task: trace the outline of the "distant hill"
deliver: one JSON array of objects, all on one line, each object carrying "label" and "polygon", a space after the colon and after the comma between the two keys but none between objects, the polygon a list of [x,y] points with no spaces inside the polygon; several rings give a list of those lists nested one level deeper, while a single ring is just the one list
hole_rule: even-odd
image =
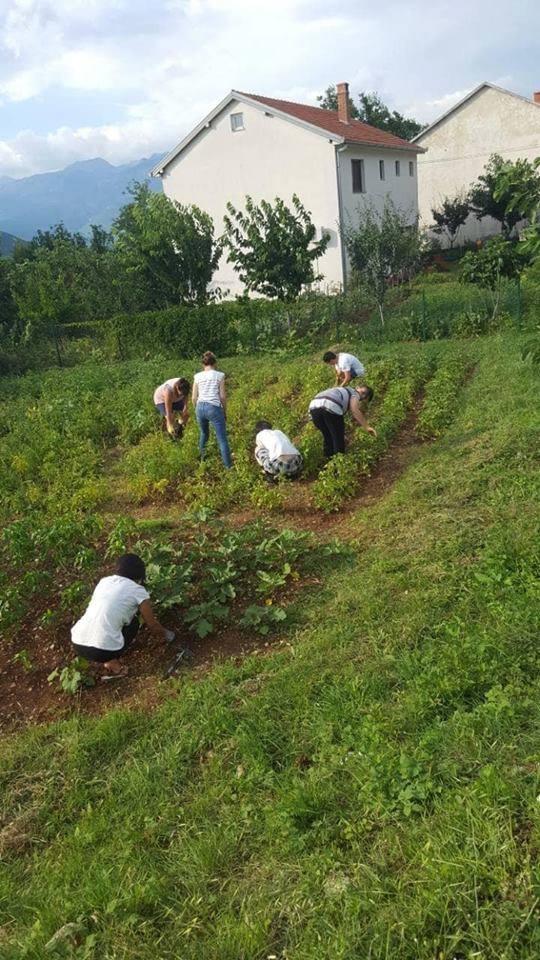
[{"label": "distant hill", "polygon": [[[130,182],[147,180],[149,171],[162,155],[157,154],[133,163],[115,166],[100,158],[74,163],[62,170],[18,179],[0,176],[0,231],[29,241],[38,229],[46,229],[61,221],[71,231],[86,232],[92,222],[109,228],[120,208],[128,199],[125,192]],[[162,189],[160,180],[149,179],[150,186],[158,192]]]},{"label": "distant hill", "polygon": [[0,231],[0,256],[9,256],[12,252],[15,246],[19,242],[19,238],[7,232]]}]

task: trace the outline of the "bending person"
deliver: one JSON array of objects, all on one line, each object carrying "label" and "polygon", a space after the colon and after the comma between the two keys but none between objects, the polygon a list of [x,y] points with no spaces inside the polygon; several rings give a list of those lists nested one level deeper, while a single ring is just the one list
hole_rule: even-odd
[{"label": "bending person", "polygon": [[72,647],[78,656],[101,665],[107,676],[127,676],[127,669],[119,661],[134,641],[139,629],[139,611],[146,625],[152,633],[168,642],[174,641],[175,633],[162,626],[154,616],[148,593],[144,585],[146,572],[144,563],[140,557],[134,554],[124,554],[118,561],[115,574],[103,578],[98,582],[86,611],[71,630]]},{"label": "bending person", "polygon": [[[156,388],[153,399],[157,410],[163,418],[162,423],[171,437],[176,438],[181,437],[189,416],[188,405],[189,401],[190,383],[184,378],[171,378]],[[175,413],[180,414],[179,418],[175,418]]]},{"label": "bending person", "polygon": [[337,386],[345,386],[351,382],[355,377],[363,377],[365,374],[365,368],[359,359],[351,354],[343,352],[336,354],[331,351],[327,351],[323,356],[323,362],[335,367],[335,382]]},{"label": "bending person", "polygon": [[226,429],[226,403],[225,374],[215,369],[217,360],[213,352],[207,351],[202,358],[203,371],[195,374],[192,395],[192,401],[195,408],[196,416],[199,427],[199,447],[201,459],[204,459],[206,446],[209,438],[209,428],[211,423],[215,432],[222,460],[226,468],[232,468],[232,459]]},{"label": "bending person", "polygon": [[356,423],[370,434],[376,436],[376,430],[369,425],[367,420],[362,411],[360,404],[364,401],[370,402],[373,397],[373,391],[368,385],[356,388],[346,387],[335,387],[318,393],[309,405],[309,411],[314,425],[323,434],[324,453],[325,457],[330,458],[339,453],[345,453],[345,429],[344,420],[346,412],[350,412]]},{"label": "bending person", "polygon": [[255,453],[255,458],[264,471],[265,477],[269,482],[275,482],[279,476],[286,476],[290,478],[297,477],[303,466],[303,459],[299,451],[282,431],[274,429],[268,421],[262,420],[256,424]]}]

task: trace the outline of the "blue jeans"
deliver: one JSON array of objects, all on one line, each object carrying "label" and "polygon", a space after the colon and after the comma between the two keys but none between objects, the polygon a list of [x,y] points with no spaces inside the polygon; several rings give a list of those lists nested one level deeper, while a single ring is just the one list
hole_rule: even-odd
[{"label": "blue jeans", "polygon": [[218,444],[222,460],[226,468],[232,467],[232,460],[227,435],[225,417],[222,407],[208,402],[198,401],[196,407],[196,417],[199,427],[200,432],[199,437],[199,448],[202,459],[204,456],[205,448],[209,438],[209,427],[211,422],[215,431]]}]

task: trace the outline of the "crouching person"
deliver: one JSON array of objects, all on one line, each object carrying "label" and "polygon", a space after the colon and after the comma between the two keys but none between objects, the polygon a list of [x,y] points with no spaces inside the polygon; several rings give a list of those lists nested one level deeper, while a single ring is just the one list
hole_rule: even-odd
[{"label": "crouching person", "polygon": [[303,466],[303,459],[299,451],[282,431],[273,429],[268,421],[261,420],[256,424],[255,453],[255,458],[264,471],[265,478],[270,482],[274,482],[281,476],[292,478],[297,477]]},{"label": "crouching person", "polygon": [[154,616],[149,595],[144,585],[146,572],[144,563],[140,557],[134,554],[124,554],[118,561],[115,574],[101,579],[97,585],[85,613],[73,627],[71,631],[72,646],[78,656],[100,665],[104,672],[104,676],[126,676],[128,671],[119,660],[127,651],[135,639],[139,629],[139,611],[144,622],[152,633],[168,642],[175,640],[174,632],[163,627]]}]

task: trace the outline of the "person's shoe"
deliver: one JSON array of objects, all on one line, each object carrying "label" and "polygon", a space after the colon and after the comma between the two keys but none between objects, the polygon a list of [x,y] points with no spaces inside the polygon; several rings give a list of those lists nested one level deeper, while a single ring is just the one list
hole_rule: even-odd
[{"label": "person's shoe", "polygon": [[278,477],[274,475],[269,473],[265,473],[264,478],[267,483],[271,485],[273,485],[278,482]]}]

